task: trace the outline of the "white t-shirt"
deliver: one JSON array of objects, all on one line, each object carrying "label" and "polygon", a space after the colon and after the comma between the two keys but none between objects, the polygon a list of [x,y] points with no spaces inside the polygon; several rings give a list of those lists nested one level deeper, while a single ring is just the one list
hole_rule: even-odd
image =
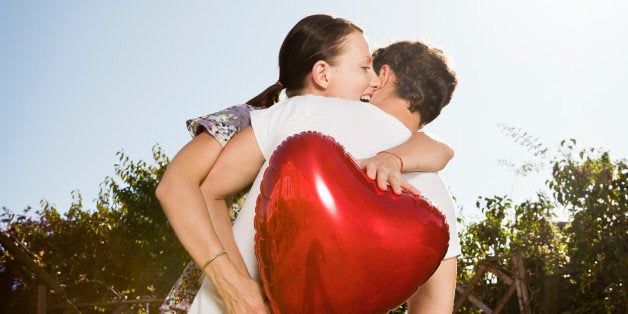
[{"label": "white t-shirt", "polygon": [[[257,260],[255,254],[255,231],[254,226],[255,208],[261,182],[270,157],[274,151],[287,137],[306,131],[317,131],[331,136],[339,143],[357,160],[373,156],[378,152],[399,145],[411,137],[411,132],[400,121],[371,104],[318,96],[306,95],[293,97],[278,103],[268,109],[251,111],[251,123],[257,142],[266,161],[257,176],[243,206],[234,223],[233,228],[236,242],[250,273],[254,279],[260,280]],[[453,257],[460,254],[460,247],[457,233],[453,199],[438,173],[404,173],[404,178],[413,185],[428,199],[444,213],[450,228],[450,237],[449,248],[445,258]],[[215,289],[206,277],[190,310],[191,313],[199,313],[221,307]]]},{"label": "white t-shirt", "polygon": [[[259,187],[264,171],[273,152],[287,137],[309,130],[316,131],[332,136],[339,143],[356,159],[371,157],[378,152],[398,145],[406,141],[412,134],[399,120],[371,104],[356,101],[309,95],[290,98],[264,110],[251,111],[251,124],[258,144],[266,160],[254,183],[253,187]],[[449,248],[445,258],[453,257],[460,254],[460,247],[456,227],[455,206],[452,198],[441,177],[436,173],[404,173],[404,178],[444,213],[450,228],[450,237]],[[243,211],[251,208],[254,216],[255,202],[260,191],[256,188],[255,193],[252,189],[243,207]]]}]

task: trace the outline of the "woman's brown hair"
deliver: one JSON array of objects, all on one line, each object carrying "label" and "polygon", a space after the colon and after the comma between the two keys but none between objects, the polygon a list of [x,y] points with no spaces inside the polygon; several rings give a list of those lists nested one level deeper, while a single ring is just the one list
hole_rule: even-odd
[{"label": "woman's brown hair", "polygon": [[281,90],[286,87],[286,95],[290,97],[301,94],[305,87],[306,77],[311,71],[315,63],[321,60],[333,65],[337,56],[341,54],[345,37],[355,31],[363,33],[362,29],[347,20],[322,14],[308,16],[299,21],[289,32],[283,42],[279,54],[279,81],[267,88],[261,93],[247,102],[251,106],[259,108],[267,108],[278,102]]}]

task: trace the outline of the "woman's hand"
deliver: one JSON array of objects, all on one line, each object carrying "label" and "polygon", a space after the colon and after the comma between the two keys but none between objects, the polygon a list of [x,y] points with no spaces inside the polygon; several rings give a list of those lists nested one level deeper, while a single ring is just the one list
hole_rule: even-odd
[{"label": "woman's hand", "polygon": [[260,283],[251,278],[248,274],[244,274],[238,271],[228,258],[217,259],[217,260],[209,266],[206,270],[209,277],[213,281],[225,303],[226,312],[231,314],[250,313],[270,313],[267,306],[264,301],[264,295]]},{"label": "woman's hand", "polygon": [[404,189],[416,195],[420,195],[419,191],[402,177],[401,170],[402,165],[400,161],[396,156],[386,153],[380,153],[369,158],[357,160],[358,165],[365,170],[368,177],[373,180],[376,180],[379,188],[383,190],[387,190],[389,184],[395,194],[400,195]]},{"label": "woman's hand", "polygon": [[248,277],[242,279],[239,283],[237,289],[232,289],[229,293],[229,297],[222,295],[224,300],[227,313],[239,314],[240,313],[270,313],[267,306],[264,301],[262,288],[261,288],[260,283]]}]

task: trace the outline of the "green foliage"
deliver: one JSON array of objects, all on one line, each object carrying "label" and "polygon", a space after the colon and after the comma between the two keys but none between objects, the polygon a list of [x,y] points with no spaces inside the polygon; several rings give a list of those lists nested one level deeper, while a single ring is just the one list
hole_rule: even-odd
[{"label": "green foliage", "polygon": [[[118,153],[118,163],[114,166],[116,178],[106,178],[102,184],[95,210],[88,210],[84,208],[80,193],[73,193],[73,202],[69,210],[62,216],[53,205],[43,201],[41,208],[33,214],[17,215],[5,208],[1,216],[7,233],[26,247],[49,274],[53,275],[66,290],[69,299],[76,303],[86,303],[137,298],[151,296],[164,296],[171,287],[189,257],[172,231],[154,194],[155,189],[169,161],[159,147],[155,146],[153,150],[154,165],[132,161],[122,152]],[[11,275],[7,268],[1,268],[0,275],[11,280],[3,280],[0,286],[11,295],[4,304],[0,303],[0,311],[24,308],[19,300],[28,300],[23,295],[33,287],[33,283]],[[2,264],[13,263],[5,254]],[[51,304],[64,304],[53,297]]]},{"label": "green foliage", "polygon": [[[563,142],[561,147],[565,148],[563,156],[554,163],[553,172],[553,180],[548,183],[558,203],[569,211],[573,219],[567,230],[569,237],[567,243],[567,255],[570,262],[567,269],[568,275],[574,286],[571,295],[571,303],[580,304],[579,310],[584,314],[598,309],[604,309],[608,312],[620,312],[628,310],[628,300],[626,286],[628,278],[628,168],[625,161],[612,162],[607,152],[600,152],[592,149],[580,151],[573,155],[573,143]],[[590,301],[582,303],[582,299]]]},{"label": "green foliage", "polygon": [[[553,209],[546,196],[539,194],[537,201],[528,201],[514,205],[511,199],[507,196],[482,197],[475,205],[483,211],[485,219],[479,222],[471,224],[461,233],[463,256],[459,259],[458,272],[458,281],[462,283],[469,282],[475,274],[474,267],[481,261],[487,261],[503,270],[507,275],[513,267],[512,261],[506,257],[517,252],[523,256],[526,270],[526,277],[531,296],[536,299],[535,308],[546,309],[553,304],[554,300],[548,300],[544,303],[534,296],[543,296],[546,292],[543,286],[545,278],[552,275],[560,262],[562,247],[555,240],[560,238],[558,230],[551,222]],[[494,305],[501,299],[508,287],[491,273],[486,273],[480,282],[480,286],[474,288],[473,294],[489,306]],[[518,312],[518,304],[514,298],[505,307],[506,312]],[[472,310],[468,306],[464,312]]]},{"label": "green foliage", "polygon": [[[506,257],[514,253],[522,255],[525,268],[525,280],[530,293],[532,310],[536,313],[588,313],[592,312],[623,313],[627,310],[628,254],[628,168],[625,160],[612,161],[608,152],[593,149],[577,150],[575,140],[563,141],[554,154],[536,138],[518,129],[504,127],[504,132],[530,151],[538,160],[519,165],[503,161],[518,177],[548,166],[553,176],[546,182],[551,194],[538,193],[529,199],[516,204],[508,195],[479,198],[477,204],[485,219],[469,224],[460,232],[463,254],[459,259],[458,280],[460,284],[469,283],[479,261],[489,261],[511,276],[512,261]],[[153,150],[153,164],[131,160],[122,152],[118,153],[118,162],[114,165],[115,177],[104,179],[95,209],[84,209],[81,193],[72,193],[73,203],[63,216],[52,204],[44,201],[36,212],[29,208],[18,214],[4,208],[0,216],[5,232],[25,247],[34,259],[65,288],[68,296],[75,303],[97,302],[166,295],[189,257],[173,233],[154,194],[155,189],[169,161],[157,145]],[[36,283],[4,249],[0,252],[0,312],[24,312]],[[508,288],[492,274],[485,274],[472,294],[493,307]],[[571,221],[565,225],[555,223],[557,208],[569,211]],[[503,310],[507,313],[519,313],[517,300],[513,297]],[[472,313],[480,311],[467,302],[461,312]],[[49,304],[63,304],[59,297],[51,294]],[[402,313],[402,307],[392,312]],[[91,311],[103,312],[102,308]]]},{"label": "green foliage", "polygon": [[[476,205],[484,215],[483,221],[468,224],[461,232],[463,255],[459,260],[458,283],[468,283],[474,275],[478,262],[487,260],[504,270],[511,269],[510,260],[504,257],[515,252],[523,257],[532,309],[534,313],[590,313],[594,312],[623,313],[627,310],[628,235],[627,230],[628,171],[625,160],[612,161],[608,153],[590,149],[575,152],[575,140],[561,142],[559,150],[550,161],[553,176],[547,182],[551,195],[539,193],[530,199],[515,205],[508,196],[481,197]],[[495,305],[508,287],[490,274],[485,274],[478,286],[474,287],[473,294],[490,306]],[[530,135],[509,128],[510,135],[519,139],[518,143],[527,147],[538,156],[546,156],[550,150],[539,144]],[[572,221],[561,230],[556,222],[556,208],[567,209],[571,215]],[[503,311],[509,313],[518,313],[518,305],[514,296]],[[462,312],[480,312],[467,302]]]}]

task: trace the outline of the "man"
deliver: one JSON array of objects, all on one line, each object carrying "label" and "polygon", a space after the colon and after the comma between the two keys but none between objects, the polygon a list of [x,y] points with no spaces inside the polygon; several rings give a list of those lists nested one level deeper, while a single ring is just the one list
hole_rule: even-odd
[{"label": "man", "polygon": [[[310,130],[322,132],[333,137],[355,158],[363,158],[399,144],[439,115],[442,108],[449,103],[457,82],[454,72],[448,68],[442,51],[419,42],[397,42],[374,52],[374,65],[382,85],[371,100],[373,105],[357,102],[313,96],[294,97],[269,109],[251,112],[251,128],[246,129],[232,139],[225,148],[206,182],[221,182],[221,185],[205,184],[201,187],[207,199],[220,201],[227,195],[244,187],[256,176],[252,189],[233,227],[233,233],[226,234],[219,230],[221,240],[230,244],[234,234],[239,254],[235,250],[235,245],[224,244],[231,259],[242,265],[237,271],[250,274],[253,279],[259,280],[254,249],[254,234],[253,222],[258,191],[268,160],[276,147],[291,135]],[[456,257],[460,251],[455,225],[453,202],[442,180],[434,173],[410,173],[403,176],[445,214],[450,226],[450,238],[449,251],[434,275],[408,300],[409,312],[451,313],[455,291]],[[220,295],[239,294],[232,299],[256,302],[261,300],[248,282],[235,283],[235,289],[225,288],[234,284],[218,285]],[[221,302],[211,282],[206,279],[189,312],[201,312],[206,304]],[[225,270],[224,258],[218,258],[209,267],[207,271],[213,282],[222,282],[222,273],[235,270]],[[311,79],[325,81],[325,73],[314,73]]]}]

